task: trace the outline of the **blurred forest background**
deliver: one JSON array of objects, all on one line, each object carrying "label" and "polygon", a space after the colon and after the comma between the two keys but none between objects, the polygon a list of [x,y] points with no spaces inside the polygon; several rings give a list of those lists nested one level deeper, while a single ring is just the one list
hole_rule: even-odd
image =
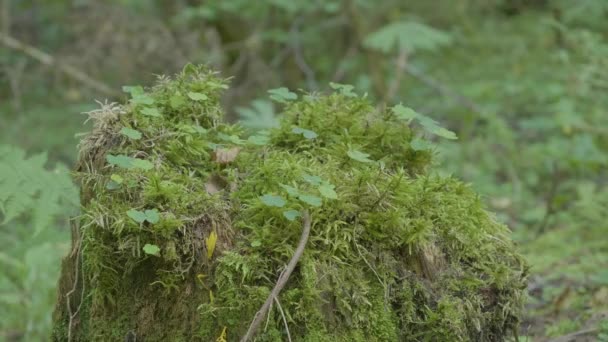
[{"label": "blurred forest background", "polygon": [[164,1],[124,0],[0,0],[0,341],[35,341],[48,339],[60,261],[69,249],[68,217],[78,209],[78,191],[70,182],[69,171],[77,155],[78,133],[88,130],[81,113],[99,107],[94,101],[123,101],[122,85],[150,84],[157,75],[178,72],[187,62],[207,64],[234,78],[224,100],[230,119],[254,128],[271,127],[276,116],[266,90],[284,86],[293,90],[328,91],[330,82],[353,85],[358,93],[368,93],[375,101],[389,105],[401,102],[436,119],[459,135],[456,142],[436,142],[441,173],[450,173],[471,183],[482,195],[490,210],[509,226],[531,265],[528,306],[520,331],[521,340],[608,340],[608,0],[258,0],[186,0]]}]

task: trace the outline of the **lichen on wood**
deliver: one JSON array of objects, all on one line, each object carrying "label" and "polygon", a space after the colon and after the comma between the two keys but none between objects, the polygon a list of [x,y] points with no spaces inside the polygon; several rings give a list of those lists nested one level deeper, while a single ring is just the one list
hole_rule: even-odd
[{"label": "lichen on wood", "polygon": [[235,341],[241,338],[293,254],[302,230],[301,213],[308,210],[313,218],[308,243],[299,263],[277,300],[282,310],[272,307],[256,336],[257,341],[285,341],[288,328],[293,341],[502,341],[516,331],[525,292],[527,266],[509,238],[509,230],[486,211],[477,193],[457,179],[433,174],[432,151],[411,145],[419,133],[390,109],[378,110],[364,97],[339,90],[331,94],[299,94],[277,99],[284,103],[280,126],[263,132],[252,133],[238,125],[224,123],[220,99],[227,82],[208,69],[190,65],[173,78],[161,77],[152,88],[126,87],[131,99],[123,105],[107,105],[89,114],[94,122],[93,131],[83,138],[75,177],[81,185],[82,215],[73,219],[73,252],[64,259],[54,320],[54,341],[168,341]]}]

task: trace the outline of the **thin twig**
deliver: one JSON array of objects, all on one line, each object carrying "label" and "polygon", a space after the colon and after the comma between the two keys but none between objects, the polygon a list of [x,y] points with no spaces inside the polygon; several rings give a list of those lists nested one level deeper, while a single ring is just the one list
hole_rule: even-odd
[{"label": "thin twig", "polygon": [[7,35],[7,37],[10,33],[11,24],[10,5],[10,1],[8,0],[2,0],[2,4],[1,2],[2,8],[1,7],[2,15],[2,24],[0,28],[3,35]]},{"label": "thin twig", "polygon": [[84,281],[83,282],[83,287],[81,290],[81,299],[76,311],[72,313],[72,307],[70,299],[73,293],[77,291],[78,279],[82,276],[84,280],[84,276],[79,274],[79,271],[82,264],[82,246],[83,236],[82,234],[78,240],[78,244],[69,257],[73,257],[75,254],[75,277],[72,289],[66,294],[66,304],[68,311],[69,316],[68,331],[67,341],[70,342],[72,341],[72,334],[73,322],[74,318],[79,314],[80,308],[82,304],[84,291]]},{"label": "thin twig", "polygon": [[14,50],[19,51],[38,61],[44,65],[57,68],[70,77],[78,81],[92,89],[111,97],[117,97],[121,96],[121,93],[102,82],[92,78],[83,72],[70,65],[62,63],[52,56],[34,47],[24,43],[14,38],[4,34],[0,34],[0,43]]},{"label": "thin twig", "polygon": [[291,40],[291,45],[295,61],[301,71],[304,73],[309,90],[314,90],[318,89],[318,85],[314,71],[308,64],[305,60],[300,40],[300,35],[299,28],[301,19],[296,19],[293,24],[290,31]]},{"label": "thin twig", "polygon": [[275,286],[265,302],[255,316],[245,335],[241,338],[240,342],[246,342],[252,339],[264,318],[275,298],[278,298],[278,295],[286,284],[291,274],[295,268],[304,251],[309,235],[311,228],[311,218],[308,212],[306,210],[303,215],[303,228],[300,240],[294,254],[286,268],[280,276]]},{"label": "thin twig", "polygon": [[451,98],[465,107],[470,110],[476,113],[481,113],[482,109],[474,102],[458,92],[434,79],[425,74],[421,71],[410,64],[406,64],[403,69],[407,73],[420,81],[437,92],[439,94],[443,96]]},{"label": "thin twig", "polygon": [[286,317],[279,301],[277,297],[274,297],[274,299],[276,303],[280,313],[282,317],[283,323],[284,323],[287,334],[288,341],[291,342],[293,342],[292,341]]},{"label": "thin twig", "polygon": [[569,342],[576,341],[581,337],[585,335],[595,334],[598,330],[597,328],[588,328],[590,329],[586,329],[575,332],[547,341],[550,342]]},{"label": "thin twig", "polygon": [[384,100],[385,103],[390,103],[397,94],[400,88],[401,83],[404,71],[407,66],[407,59],[408,55],[406,50],[404,48],[399,54],[396,61],[396,72],[395,77],[389,87],[386,93]]}]

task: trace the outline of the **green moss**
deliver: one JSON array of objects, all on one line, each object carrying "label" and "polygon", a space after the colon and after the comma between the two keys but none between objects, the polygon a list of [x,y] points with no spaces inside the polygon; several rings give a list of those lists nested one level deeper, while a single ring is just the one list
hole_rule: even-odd
[{"label": "green moss", "polygon": [[[124,106],[108,106],[91,113],[96,127],[83,141],[77,176],[82,185],[83,212],[74,235],[75,253],[64,262],[60,300],[55,313],[55,340],[66,340],[70,315],[75,315],[70,333],[78,340],[115,340],[132,336],[150,341],[213,341],[226,331],[228,341],[238,340],[244,333],[294,251],[302,229],[296,214],[307,209],[313,218],[311,235],[303,257],[278,300],[283,313],[274,306],[256,340],[277,341],[287,337],[283,314],[294,341],[502,340],[517,327],[523,300],[527,267],[510,241],[507,229],[486,212],[478,196],[466,185],[453,178],[440,178],[429,173],[432,151],[415,149],[410,144],[417,133],[390,110],[378,111],[365,98],[310,94],[286,105],[280,127],[248,138],[240,126],[224,124],[219,99],[225,83],[207,69],[189,66],[173,79],[163,78],[150,90],[130,88],[132,99]],[[139,131],[143,137],[135,140],[119,133],[125,127]],[[159,255],[146,254],[142,247],[147,244],[160,247]],[[78,290],[70,294],[72,309],[67,309],[66,296],[72,287]],[[238,147],[238,154],[222,162],[221,153],[236,152]],[[270,194],[272,204],[260,198]]]}]

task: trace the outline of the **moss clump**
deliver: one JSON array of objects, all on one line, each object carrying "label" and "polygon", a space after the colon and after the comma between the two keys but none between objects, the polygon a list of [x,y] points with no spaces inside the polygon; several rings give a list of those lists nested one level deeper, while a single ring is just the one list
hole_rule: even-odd
[{"label": "moss clump", "polygon": [[91,113],[96,128],[82,141],[77,176],[82,186],[83,214],[74,221],[72,254],[65,259],[54,321],[54,339],[79,341],[136,340],[154,341],[235,340],[242,336],[293,253],[303,227],[297,215],[307,209],[313,218],[311,235],[302,259],[279,298],[280,308],[273,308],[257,337],[258,342],[286,340],[285,319],[293,341],[335,341],[460,340],[489,341],[502,340],[516,329],[524,295],[526,266],[508,238],[508,229],[497,222],[484,209],[477,194],[456,179],[429,175],[431,151],[411,147],[415,132],[391,110],[378,112],[367,100],[345,92],[323,96],[312,94],[286,104],[280,127],[245,138],[242,127],[223,123],[219,98],[225,82],[204,68],[189,66],[173,79],[163,78],[152,89],[129,88],[132,98],[126,106],[108,106]]}]

